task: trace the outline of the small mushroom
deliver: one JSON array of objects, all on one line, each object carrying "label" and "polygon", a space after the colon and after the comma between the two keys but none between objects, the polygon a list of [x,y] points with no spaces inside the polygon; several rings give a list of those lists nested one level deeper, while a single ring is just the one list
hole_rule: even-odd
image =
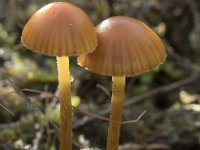
[{"label": "small mushroom", "polygon": [[112,93],[111,108],[111,112],[109,124],[109,128],[107,142],[107,150],[117,150],[119,145],[119,137],[120,133],[121,117],[123,104],[124,94],[125,80],[125,76],[135,76],[144,72],[149,71],[161,64],[165,60],[166,56],[165,49],[159,37],[147,26],[143,23],[135,19],[129,17],[121,16],[116,16],[105,20],[99,24],[96,28],[97,35],[98,39],[98,45],[95,51],[92,53],[81,55],[78,59],[79,65],[90,71],[101,74],[106,75],[112,76],[113,85],[112,86],[113,90]]},{"label": "small mushroom", "polygon": [[79,8],[71,4],[64,2],[55,2],[47,5],[38,10],[29,20],[25,26],[23,30],[22,37],[22,41],[24,45],[35,52],[41,53],[47,55],[56,56],[57,60],[58,74],[60,102],[61,123],[60,130],[60,150],[68,150],[72,149],[72,133],[71,122],[72,118],[71,95],[70,73],[69,68],[69,61],[68,56],[74,55],[78,55],[90,52],[94,50],[97,44],[97,38],[94,27],[88,16]]}]

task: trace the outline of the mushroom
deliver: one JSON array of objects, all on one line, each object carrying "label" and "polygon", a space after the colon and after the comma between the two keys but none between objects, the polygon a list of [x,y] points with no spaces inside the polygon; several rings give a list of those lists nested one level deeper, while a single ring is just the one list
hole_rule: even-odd
[{"label": "mushroom", "polygon": [[84,53],[88,53],[94,50],[97,44],[97,38],[94,26],[87,15],[79,8],[71,4],[64,2],[53,2],[43,7],[36,12],[29,20],[25,26],[23,30],[21,39],[24,45],[35,52],[43,54],[52,56],[56,56],[57,60],[58,74],[59,89],[60,101],[61,125],[60,126],[60,150],[72,149],[72,131],[71,122],[72,118],[71,95],[70,73],[69,68],[69,61],[68,56],[75,55],[79,55]]},{"label": "mushroom", "polygon": [[98,39],[98,43],[97,47],[93,53],[85,54],[79,56],[78,61],[79,65],[90,71],[100,74],[105,75],[112,76],[112,82],[113,80],[112,88],[111,113],[109,123],[109,128],[107,140],[107,150],[117,150],[119,145],[119,141],[121,118],[124,95],[125,80],[125,76],[135,76],[144,72],[149,71],[161,64],[165,60],[166,56],[165,49],[160,39],[148,26],[141,22],[135,19],[129,17],[121,16],[116,16],[105,20],[99,24],[96,28],[97,35]]}]

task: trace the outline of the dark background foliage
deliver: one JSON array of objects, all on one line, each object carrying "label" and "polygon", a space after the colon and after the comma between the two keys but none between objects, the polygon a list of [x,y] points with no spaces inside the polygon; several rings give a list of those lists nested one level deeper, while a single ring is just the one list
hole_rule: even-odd
[{"label": "dark background foliage", "polygon": [[[199,82],[200,64],[200,0],[68,0],[83,9],[90,17],[94,23],[96,25],[108,17],[118,15],[124,15],[136,18],[150,26],[162,39],[165,45],[168,56],[166,62],[156,69],[152,71],[135,77],[127,78],[126,87],[126,95],[123,116],[123,121],[134,120],[146,110],[146,113],[136,122],[124,124],[122,126],[120,142],[120,150],[139,150],[143,149],[148,150],[156,149],[163,150],[167,149],[178,150],[200,150],[200,100],[199,96],[200,90]],[[58,101],[56,64],[55,58],[49,57],[34,53],[26,49],[21,43],[20,37],[24,25],[31,15],[39,8],[52,1],[50,0],[0,0],[0,150],[24,149],[39,150],[54,150],[58,149],[59,139],[58,133],[59,123],[59,106]],[[70,61],[73,79],[72,84],[72,99],[74,107],[73,122],[73,145],[75,149],[90,147],[97,147],[105,150],[108,122],[94,116],[94,114],[105,117],[109,117],[109,113],[111,86],[111,78],[95,74],[84,70],[76,64],[76,58],[72,57]]]}]

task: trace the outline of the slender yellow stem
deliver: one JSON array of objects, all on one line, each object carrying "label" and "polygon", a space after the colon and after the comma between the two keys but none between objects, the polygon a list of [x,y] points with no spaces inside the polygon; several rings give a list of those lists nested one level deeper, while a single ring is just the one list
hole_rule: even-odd
[{"label": "slender yellow stem", "polygon": [[58,76],[59,86],[59,90],[60,108],[60,116],[61,120],[60,127],[60,150],[71,150],[72,148],[72,115],[71,96],[71,86],[70,77],[69,64],[69,60],[67,56],[63,56],[61,57],[57,57]]},{"label": "slender yellow stem", "polygon": [[120,129],[121,123],[121,118],[123,106],[124,93],[125,89],[125,76],[114,76],[113,78],[112,76],[113,83],[112,87],[113,89],[112,93],[111,108],[111,112],[110,116],[109,127],[107,141],[107,150],[118,150],[119,144]]}]

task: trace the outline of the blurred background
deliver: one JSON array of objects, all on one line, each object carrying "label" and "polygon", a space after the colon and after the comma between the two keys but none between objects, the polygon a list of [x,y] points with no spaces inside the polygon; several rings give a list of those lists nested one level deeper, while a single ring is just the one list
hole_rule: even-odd
[{"label": "blurred background", "polygon": [[[127,78],[126,85],[126,95],[123,114],[123,121],[120,142],[120,150],[200,150],[200,76],[200,0],[68,0],[81,8],[90,16],[95,25],[108,17],[118,15],[124,15],[136,18],[150,26],[162,39],[165,45],[168,56],[166,62],[156,69],[152,71],[136,77]],[[57,150],[59,143],[59,113],[57,72],[55,58],[34,53],[28,50],[21,43],[20,38],[23,27],[29,18],[35,11],[53,0],[0,0],[0,150]],[[91,147],[97,147],[104,150],[106,145],[106,141],[108,122],[94,115],[109,117],[109,112],[111,88],[111,78],[106,76],[101,76],[84,70],[77,65],[75,57],[71,57],[72,87],[72,100],[74,108],[73,119],[73,144],[74,150]],[[134,122],[145,110],[147,112],[136,122]],[[132,121],[128,123],[124,121]]]}]

